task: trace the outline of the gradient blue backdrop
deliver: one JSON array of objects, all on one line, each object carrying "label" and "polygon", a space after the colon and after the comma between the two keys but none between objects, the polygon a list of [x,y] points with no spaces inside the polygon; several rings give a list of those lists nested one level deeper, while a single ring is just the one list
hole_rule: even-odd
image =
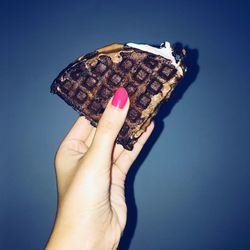
[{"label": "gradient blue backdrop", "polygon": [[119,249],[174,250],[242,250],[250,249],[250,159],[249,155],[250,141],[249,125],[250,87],[249,46],[250,42],[249,15],[250,5],[245,1],[130,1],[93,1],[17,1],[1,2],[1,89],[0,93],[2,110],[1,129],[0,221],[0,249],[38,250],[43,248],[51,230],[56,209],[56,186],[53,165],[54,154],[60,141],[76,119],[78,115],[59,98],[49,93],[50,84],[60,70],[79,55],[113,42],[141,42],[158,44],[164,41],[179,42],[190,48],[189,74],[183,85],[176,90],[170,103],[163,106],[156,123],[156,130],[129,175],[127,185],[127,195],[129,211],[128,224]]}]

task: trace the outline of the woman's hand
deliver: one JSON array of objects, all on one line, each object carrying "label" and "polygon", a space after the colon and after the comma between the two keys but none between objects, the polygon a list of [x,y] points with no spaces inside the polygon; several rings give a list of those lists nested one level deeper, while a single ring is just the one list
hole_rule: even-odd
[{"label": "woman's hand", "polygon": [[119,243],[120,238],[126,224],[127,212],[124,193],[124,184],[127,172],[141,150],[144,144],[150,135],[153,129],[153,123],[149,126],[147,130],[139,139],[132,151],[125,150],[121,145],[115,144],[115,140],[125,120],[129,106],[129,100],[125,88],[119,88],[116,92],[114,96],[109,102],[100,120],[97,128],[92,127],[89,122],[83,117],[80,116],[61,144],[56,155],[55,164],[58,192],[58,209],[55,225],[46,249],[58,249],[62,250],[67,249],[116,249]]}]

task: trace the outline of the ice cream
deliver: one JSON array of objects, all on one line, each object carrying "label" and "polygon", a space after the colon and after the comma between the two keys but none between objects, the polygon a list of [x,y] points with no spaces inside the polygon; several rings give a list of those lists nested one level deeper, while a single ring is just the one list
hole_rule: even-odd
[{"label": "ice cream", "polygon": [[167,58],[165,59],[169,59],[176,68],[177,70],[181,72],[182,76],[183,75],[183,71],[181,67],[180,66],[180,62],[177,62],[174,56],[173,55],[173,51],[171,47],[169,42],[165,41],[167,42],[162,43],[160,47],[161,48],[158,48],[145,44],[127,43],[128,46],[135,48],[161,56]]}]

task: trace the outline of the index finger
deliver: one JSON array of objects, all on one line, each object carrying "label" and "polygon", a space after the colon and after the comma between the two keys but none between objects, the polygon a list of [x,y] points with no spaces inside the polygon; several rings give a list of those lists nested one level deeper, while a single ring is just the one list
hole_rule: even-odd
[{"label": "index finger", "polygon": [[133,162],[134,162],[137,157],[151,134],[154,128],[154,123],[153,120],[149,126],[148,126],[146,131],[142,134],[138,141],[134,144],[134,147],[132,151],[124,150],[122,152],[116,160],[115,163],[116,166],[126,175]]},{"label": "index finger", "polygon": [[69,140],[79,140],[85,142],[85,141],[88,137],[93,128],[93,127],[90,123],[84,116],[80,116],[76,121],[75,123],[70,130],[66,136],[64,140],[64,141]]}]

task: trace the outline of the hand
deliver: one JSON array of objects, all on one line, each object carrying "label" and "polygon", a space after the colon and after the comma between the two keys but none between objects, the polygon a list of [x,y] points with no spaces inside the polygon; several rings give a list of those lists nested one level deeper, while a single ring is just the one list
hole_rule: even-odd
[{"label": "hand", "polygon": [[92,127],[89,122],[82,115],[78,119],[61,144],[56,155],[55,164],[58,192],[58,207],[56,221],[49,241],[46,250],[57,249],[63,250],[66,249],[110,249],[116,249],[119,243],[120,238],[126,224],[127,210],[124,193],[124,182],[129,169],[153,130],[153,123],[149,126],[147,130],[139,139],[132,151],[125,150],[121,145],[115,144],[115,140],[125,120],[129,106],[129,100],[127,97],[127,93],[124,88],[119,88],[115,95],[109,102],[100,120],[97,128]]}]

